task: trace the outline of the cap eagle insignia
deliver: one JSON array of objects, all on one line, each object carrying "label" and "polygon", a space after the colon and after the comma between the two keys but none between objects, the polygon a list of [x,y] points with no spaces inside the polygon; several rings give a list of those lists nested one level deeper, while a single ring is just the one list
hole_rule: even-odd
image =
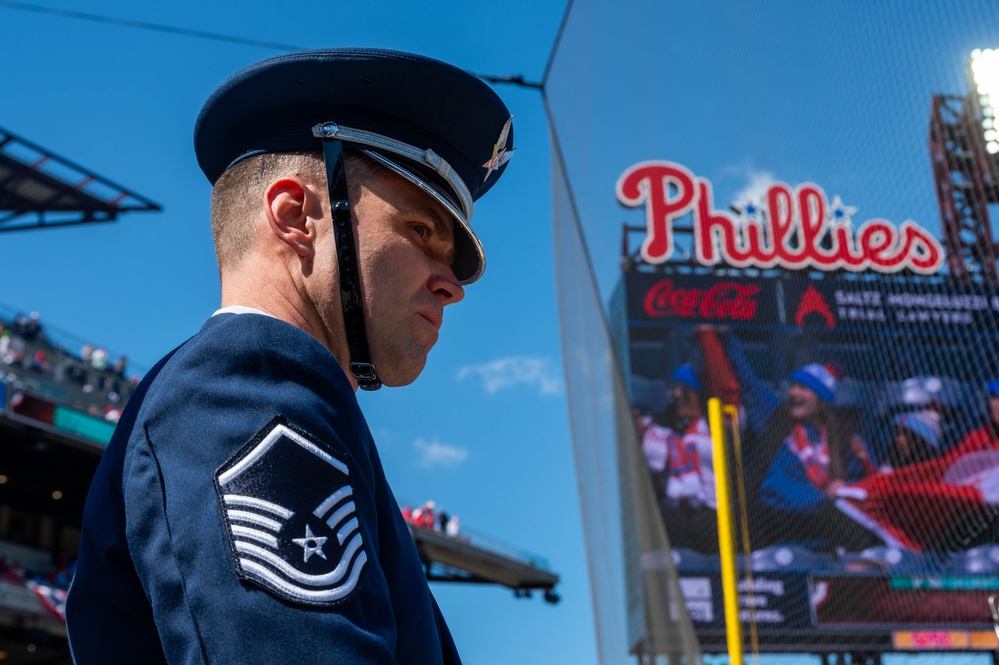
[{"label": "cap eagle insignia", "polygon": [[516,149],[507,149],[508,136],[512,125],[512,115],[505,123],[493,148],[491,158],[481,166],[487,169],[483,181],[485,182],[493,172],[497,170],[512,158]]}]

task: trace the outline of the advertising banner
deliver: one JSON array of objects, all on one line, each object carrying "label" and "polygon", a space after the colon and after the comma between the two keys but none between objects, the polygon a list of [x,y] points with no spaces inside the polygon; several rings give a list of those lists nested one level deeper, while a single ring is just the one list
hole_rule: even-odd
[{"label": "advertising banner", "polygon": [[794,324],[799,327],[834,329],[854,328],[877,329],[891,328],[896,330],[917,329],[959,333],[990,332],[999,316],[999,297],[995,290],[978,285],[911,283],[850,282],[843,280],[827,280],[819,281],[797,280],[788,291],[789,313]]},{"label": "advertising banner", "polygon": [[758,322],[771,322],[777,310],[776,282],[769,280],[740,278],[722,279],[706,276],[665,274],[636,272],[625,273],[629,320],[649,325],[676,323],[750,324]]}]

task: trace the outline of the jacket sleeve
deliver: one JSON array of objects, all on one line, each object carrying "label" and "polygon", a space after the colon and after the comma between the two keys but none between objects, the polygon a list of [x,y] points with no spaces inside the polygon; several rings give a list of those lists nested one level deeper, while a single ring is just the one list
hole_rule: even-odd
[{"label": "jacket sleeve", "polygon": [[725,351],[733,374],[741,390],[742,404],[745,408],[746,416],[749,426],[753,432],[759,432],[772,413],[780,403],[780,397],[764,384],[743,354],[738,340],[734,335],[728,334],[725,344]]},{"label": "jacket sleeve", "polygon": [[802,515],[818,514],[827,505],[828,499],[808,478],[799,460],[785,446],[781,446],[770,466],[761,488],[761,499],[764,504],[780,511]]},{"label": "jacket sleeve", "polygon": [[215,317],[173,357],[152,386],[130,437],[122,475],[128,549],[146,594],[168,663],[352,663],[441,665],[443,640],[421,561],[385,477],[374,443],[346,375],[326,348],[298,328],[267,316],[232,314]]},{"label": "jacket sleeve", "polygon": [[[263,587],[246,574],[248,564],[229,534],[240,525],[228,523],[226,508],[217,491],[214,469],[198,464],[198,458],[181,465],[177,457],[186,446],[144,430],[136,434],[124,473],[128,545],[150,602],[167,663],[226,663],[335,662],[394,663],[395,628],[388,611],[391,601],[375,556],[368,555],[356,592],[326,606],[296,602],[296,571],[277,559],[271,566],[279,578],[274,584],[279,590],[283,581],[291,588],[283,597],[272,588]],[[364,482],[354,482],[353,492],[365,548],[376,547],[373,499]],[[316,560],[319,540],[305,541],[313,547]],[[336,556],[335,549],[326,544],[327,557]],[[262,521],[281,519],[276,514],[262,517]],[[295,483],[291,476],[282,482]]]},{"label": "jacket sleeve", "polygon": [[851,438],[850,444],[851,448],[846,471],[846,482],[857,482],[868,476],[878,473],[878,468],[873,464],[870,448],[865,440],[858,434],[854,434]]}]

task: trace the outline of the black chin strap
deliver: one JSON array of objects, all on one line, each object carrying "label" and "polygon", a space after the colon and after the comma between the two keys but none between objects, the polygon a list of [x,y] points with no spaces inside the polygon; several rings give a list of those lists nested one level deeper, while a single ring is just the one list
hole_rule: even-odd
[{"label": "black chin strap", "polygon": [[342,143],[335,137],[339,127],[333,123],[324,123],[313,128],[313,134],[322,140],[328,190],[332,213],[332,225],[336,244],[343,318],[350,359],[350,369],[360,388],[364,390],[378,390],[382,385],[371,361],[363,315],[363,305],[360,294],[360,277],[344,165]]}]

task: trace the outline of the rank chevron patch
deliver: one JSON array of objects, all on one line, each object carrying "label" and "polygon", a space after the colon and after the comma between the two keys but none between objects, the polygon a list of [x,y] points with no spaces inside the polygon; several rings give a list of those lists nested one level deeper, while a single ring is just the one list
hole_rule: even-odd
[{"label": "rank chevron patch", "polygon": [[280,597],[301,604],[331,606],[345,602],[360,588],[367,557],[346,462],[326,446],[320,444],[279,417],[274,419],[216,473],[215,479],[239,577]]}]

